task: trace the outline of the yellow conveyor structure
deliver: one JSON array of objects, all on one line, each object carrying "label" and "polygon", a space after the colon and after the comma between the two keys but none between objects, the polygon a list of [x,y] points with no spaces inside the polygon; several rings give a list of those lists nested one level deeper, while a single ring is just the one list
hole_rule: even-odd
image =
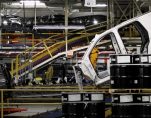
[{"label": "yellow conveyor structure", "polygon": [[[30,72],[31,71],[40,67],[44,64],[45,64],[61,56],[66,54],[65,52],[65,48],[66,44],[64,34],[60,36],[60,34],[59,34],[51,36],[47,39],[45,39],[39,43],[29,48],[21,54],[16,55],[16,59],[12,60],[11,68],[11,72],[12,76],[14,76],[18,78]],[[68,40],[67,42],[68,46],[68,50],[73,49],[71,48],[79,45],[81,46],[84,44],[88,44],[89,42],[95,34],[103,32],[106,28],[107,24],[106,22],[102,22],[96,25],[93,25],[85,27],[85,29],[81,30],[73,30],[68,33]],[[36,49],[42,49],[37,52],[36,53]]]}]

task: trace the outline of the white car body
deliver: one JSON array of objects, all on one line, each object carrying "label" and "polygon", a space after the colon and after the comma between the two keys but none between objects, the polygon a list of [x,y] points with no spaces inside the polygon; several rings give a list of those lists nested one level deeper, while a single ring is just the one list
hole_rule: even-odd
[{"label": "white car body", "polygon": [[151,42],[150,44],[151,36],[151,12],[148,13],[141,16],[137,17],[134,18],[124,22],[108,30],[101,34],[96,34],[96,36],[92,40],[88,48],[83,57],[81,64],[81,69],[84,75],[91,79],[91,80],[95,81],[96,85],[98,85],[107,81],[110,80],[110,76],[103,78],[98,77],[98,76],[91,63],[90,60],[89,56],[93,48],[96,46],[97,42],[101,40],[101,38],[110,33],[113,33],[115,37],[116,43],[114,47],[116,55],[117,54],[127,54],[127,52],[120,35],[119,34],[118,29],[119,29],[125,26],[135,22],[137,25],[138,23],[138,27],[140,26],[142,29],[141,25],[142,25],[148,35],[147,43],[143,44],[144,46],[144,48],[142,52],[140,53],[145,54],[151,54]]}]

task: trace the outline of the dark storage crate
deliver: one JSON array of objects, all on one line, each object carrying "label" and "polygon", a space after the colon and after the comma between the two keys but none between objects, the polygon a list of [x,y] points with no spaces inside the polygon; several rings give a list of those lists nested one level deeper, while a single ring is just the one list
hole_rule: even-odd
[{"label": "dark storage crate", "polygon": [[115,89],[120,88],[120,89],[125,88],[141,88],[142,84],[142,78],[140,77],[131,77],[133,76],[129,77],[124,77],[126,76],[118,77],[112,77],[111,75],[111,88]]},{"label": "dark storage crate", "polygon": [[[121,63],[117,63],[119,62],[113,64],[112,62],[110,68],[111,88],[115,89],[120,88],[151,88],[151,64],[149,63],[149,59],[148,55],[129,55],[131,60],[131,63],[127,64]],[[118,57],[122,57],[122,55],[112,55],[111,58],[114,57],[115,61]]]},{"label": "dark storage crate", "polygon": [[142,107],[141,105],[140,116],[142,118],[151,118],[151,105],[143,105]]},{"label": "dark storage crate", "polygon": [[112,105],[112,118],[151,118],[151,105],[142,105],[144,104],[140,105],[136,105],[130,104],[132,105],[128,104],[128,105],[123,104],[125,105],[119,104],[115,104],[117,105]]},{"label": "dark storage crate", "polygon": [[80,102],[84,101],[82,102],[86,101],[84,102],[89,101],[100,101],[98,102],[104,101],[104,93],[99,93],[95,92],[97,93],[86,92],[84,93],[62,93],[62,102]]},{"label": "dark storage crate", "polygon": [[133,94],[119,94],[117,93],[112,95],[112,118],[151,118],[151,94],[135,94],[137,93]]},{"label": "dark storage crate", "polygon": [[110,63],[113,64],[117,64],[117,56],[115,55],[110,55]]},{"label": "dark storage crate", "polygon": [[142,103],[142,95],[138,94],[134,94],[133,97],[133,103]]},{"label": "dark storage crate", "polygon": [[110,63],[113,64],[128,64],[132,63],[133,59],[132,61],[132,55],[120,55],[114,54],[116,55],[110,55],[110,61],[111,59]]},{"label": "dark storage crate", "polygon": [[112,118],[132,118],[132,111],[133,113],[131,106],[127,105],[123,105],[117,104],[116,105],[112,105]]},{"label": "dark storage crate", "polygon": [[110,61],[111,59],[110,63],[113,64],[141,64],[139,63],[143,64],[146,64],[151,63],[151,55],[149,54],[111,54],[110,57]]},{"label": "dark storage crate", "polygon": [[105,118],[105,106],[104,97],[104,93],[91,93],[88,92],[84,93],[63,93],[62,96],[62,111],[64,118]]},{"label": "dark storage crate", "polygon": [[151,88],[151,77],[143,77],[142,84],[142,88]]},{"label": "dark storage crate", "polygon": [[63,93],[62,96],[62,102],[74,102],[74,101],[78,102],[82,101],[82,93]]},{"label": "dark storage crate", "polygon": [[84,105],[85,107],[84,103],[63,103],[62,106],[62,111],[65,116],[73,116],[71,115],[75,116],[73,115],[82,116],[84,115]]},{"label": "dark storage crate", "polygon": [[119,84],[120,82],[120,78],[118,77],[111,77],[111,82],[110,80],[111,84],[111,88],[121,88],[121,85]]},{"label": "dark storage crate", "polygon": [[144,65],[143,68],[143,76],[146,77],[146,76],[151,77],[151,65]]},{"label": "dark storage crate", "polygon": [[112,103],[133,103],[134,101],[134,95],[132,94],[112,94]]},{"label": "dark storage crate", "polygon": [[75,114],[70,115],[69,114],[65,115],[61,118],[84,118],[84,116],[80,116]]},{"label": "dark storage crate", "polygon": [[132,55],[132,63],[135,64],[139,64],[140,62],[140,55]]},{"label": "dark storage crate", "polygon": [[101,112],[105,110],[105,103],[103,102],[101,103],[88,103],[87,106],[86,106],[84,111],[85,117],[90,118],[92,117],[97,118],[105,118],[105,112]]},{"label": "dark storage crate", "polygon": [[149,55],[140,55],[140,63],[143,63],[146,64],[144,63],[148,64],[149,62]]},{"label": "dark storage crate", "polygon": [[128,77],[128,76],[131,77],[137,77],[141,76],[142,72],[142,66],[138,65],[121,65],[119,66],[118,64],[119,68],[119,76],[123,77],[121,76]]},{"label": "dark storage crate", "polygon": [[114,77],[115,77],[119,76],[119,72],[120,68],[119,67],[121,66],[115,65],[111,65],[110,68],[110,75]]}]

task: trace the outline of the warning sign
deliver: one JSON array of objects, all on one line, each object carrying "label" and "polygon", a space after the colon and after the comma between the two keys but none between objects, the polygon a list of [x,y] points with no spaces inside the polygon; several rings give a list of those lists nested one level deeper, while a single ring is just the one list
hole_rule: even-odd
[{"label": "warning sign", "polygon": [[85,0],[85,5],[84,6],[88,7],[92,7],[96,5],[96,0]]}]

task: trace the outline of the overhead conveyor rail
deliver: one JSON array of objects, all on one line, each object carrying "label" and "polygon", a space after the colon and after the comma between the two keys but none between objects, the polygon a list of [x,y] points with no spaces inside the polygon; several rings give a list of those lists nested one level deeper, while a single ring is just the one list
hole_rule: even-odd
[{"label": "overhead conveyor rail", "polygon": [[[27,74],[29,71],[36,69],[52,60],[65,54],[65,47],[64,34],[58,34],[52,36],[47,39],[46,39],[35,45],[31,48],[29,48],[24,52],[22,54],[18,54],[16,57],[16,59],[12,61],[12,63],[11,72],[12,76],[16,76],[17,78],[20,76]],[[68,47],[69,51],[71,49],[78,44],[79,46],[78,42],[80,42],[80,44],[88,44],[89,42],[90,37],[93,37],[96,33],[100,33],[106,29],[107,23],[108,22],[102,22],[102,23],[95,25],[88,26],[83,30],[73,30],[68,33]],[[37,54],[33,53],[38,47],[44,47],[44,49],[36,53]],[[50,45],[50,42],[54,42],[52,43]],[[90,32],[94,32],[95,33],[90,33]]]}]

